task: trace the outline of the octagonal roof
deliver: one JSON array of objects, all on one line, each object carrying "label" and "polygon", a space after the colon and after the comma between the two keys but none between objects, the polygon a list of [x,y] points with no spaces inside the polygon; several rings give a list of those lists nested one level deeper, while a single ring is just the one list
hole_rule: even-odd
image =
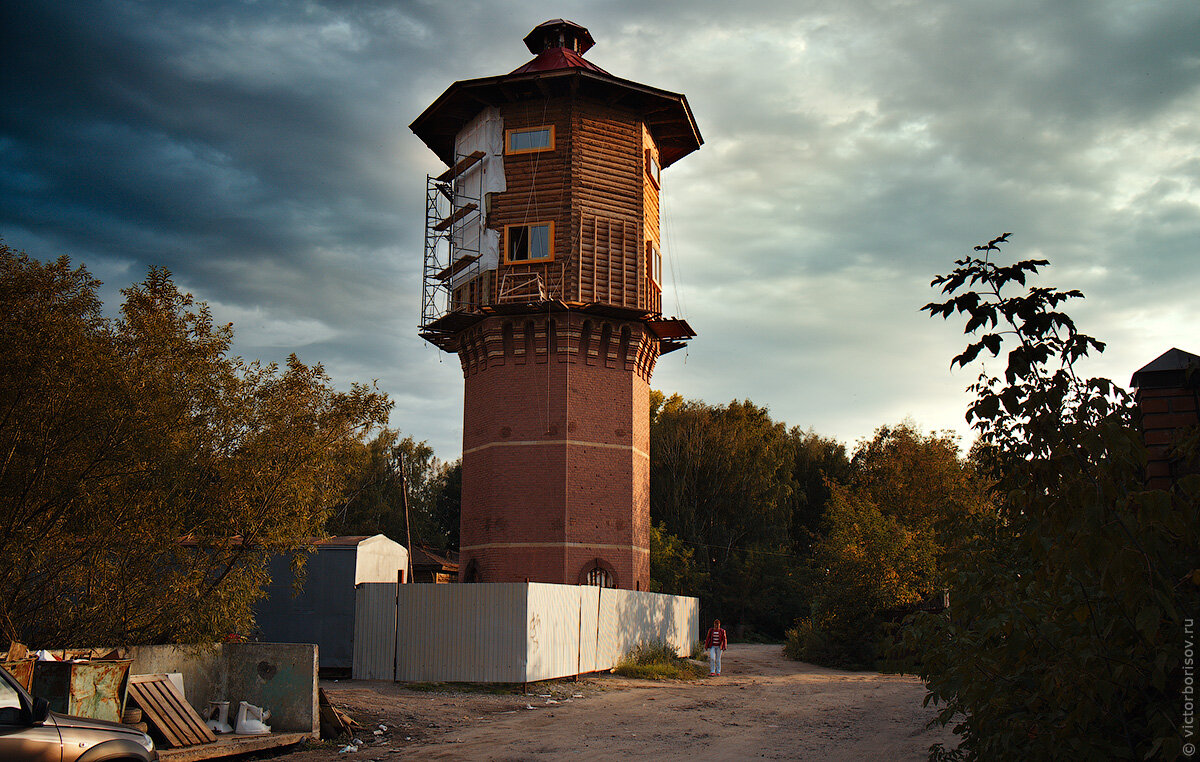
[{"label": "octagonal roof", "polygon": [[519,101],[572,95],[617,105],[640,114],[659,148],[661,166],[666,167],[699,148],[703,141],[685,96],[616,77],[583,58],[583,53],[595,44],[586,28],[561,18],[542,23],[526,36],[525,43],[537,57],[509,74],[454,82],[409,127],[448,166],[455,164],[454,141],[460,130],[484,108]]}]

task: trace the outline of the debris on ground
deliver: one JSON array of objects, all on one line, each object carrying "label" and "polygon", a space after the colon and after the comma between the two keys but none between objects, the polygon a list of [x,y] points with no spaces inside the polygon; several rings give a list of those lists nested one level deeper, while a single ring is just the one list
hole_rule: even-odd
[{"label": "debris on ground", "polygon": [[[350,715],[333,705],[323,689],[319,688],[318,695],[320,722],[320,733],[322,738],[332,739],[344,736],[353,736],[355,730],[362,728]],[[348,747],[342,751],[357,751],[357,747],[352,750]],[[376,731],[377,735],[381,731]]]}]

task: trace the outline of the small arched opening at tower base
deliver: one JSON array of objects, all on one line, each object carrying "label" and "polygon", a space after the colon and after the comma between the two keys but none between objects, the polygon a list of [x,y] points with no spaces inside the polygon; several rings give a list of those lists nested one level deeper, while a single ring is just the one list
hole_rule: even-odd
[{"label": "small arched opening at tower base", "polygon": [[462,573],[462,577],[461,581],[464,583],[475,583],[481,581],[481,576],[478,561],[472,558],[467,564]]},{"label": "small arched opening at tower base", "polygon": [[602,559],[596,558],[583,566],[579,574],[577,584],[594,586],[613,589],[618,587],[618,579],[614,568]]},{"label": "small arched opening at tower base", "polygon": [[606,322],[602,325],[599,356],[602,365],[608,366],[612,335],[612,325]]},{"label": "small arched opening at tower base", "polygon": [[579,345],[579,354],[585,364],[590,364],[590,360],[589,356],[591,348],[592,338],[592,322],[589,320],[585,320],[582,327]]}]

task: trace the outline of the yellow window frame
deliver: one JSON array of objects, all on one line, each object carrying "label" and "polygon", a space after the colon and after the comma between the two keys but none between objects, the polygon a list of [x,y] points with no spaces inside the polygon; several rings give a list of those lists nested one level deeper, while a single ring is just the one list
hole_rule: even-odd
[{"label": "yellow window frame", "polygon": [[[503,261],[505,265],[520,264],[540,264],[553,261],[555,257],[555,222],[550,220],[517,224],[505,225],[504,236]],[[548,228],[547,253],[546,257],[519,259],[511,259],[510,255],[513,229],[521,228],[530,229],[545,226]],[[528,234],[526,246],[529,246]]]},{"label": "yellow window frame", "polygon": [[[555,125],[550,124],[529,127],[505,129],[505,155],[515,155],[554,150],[556,142]],[[545,131],[549,131],[549,145],[522,149],[511,149],[513,135]]]}]

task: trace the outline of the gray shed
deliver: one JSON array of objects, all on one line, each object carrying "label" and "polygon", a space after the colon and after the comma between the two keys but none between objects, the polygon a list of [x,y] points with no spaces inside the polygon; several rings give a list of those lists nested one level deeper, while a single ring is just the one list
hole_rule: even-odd
[{"label": "gray shed", "polygon": [[290,556],[282,555],[272,558],[269,567],[271,581],[265,591],[266,595],[254,607],[260,642],[317,643],[320,670],[349,671],[353,662],[356,589],[357,584],[367,583],[407,581],[408,550],[383,534],[372,536],[343,536],[314,541],[315,552],[309,553],[306,563],[306,581],[299,595],[293,589],[294,578],[290,568]]}]

